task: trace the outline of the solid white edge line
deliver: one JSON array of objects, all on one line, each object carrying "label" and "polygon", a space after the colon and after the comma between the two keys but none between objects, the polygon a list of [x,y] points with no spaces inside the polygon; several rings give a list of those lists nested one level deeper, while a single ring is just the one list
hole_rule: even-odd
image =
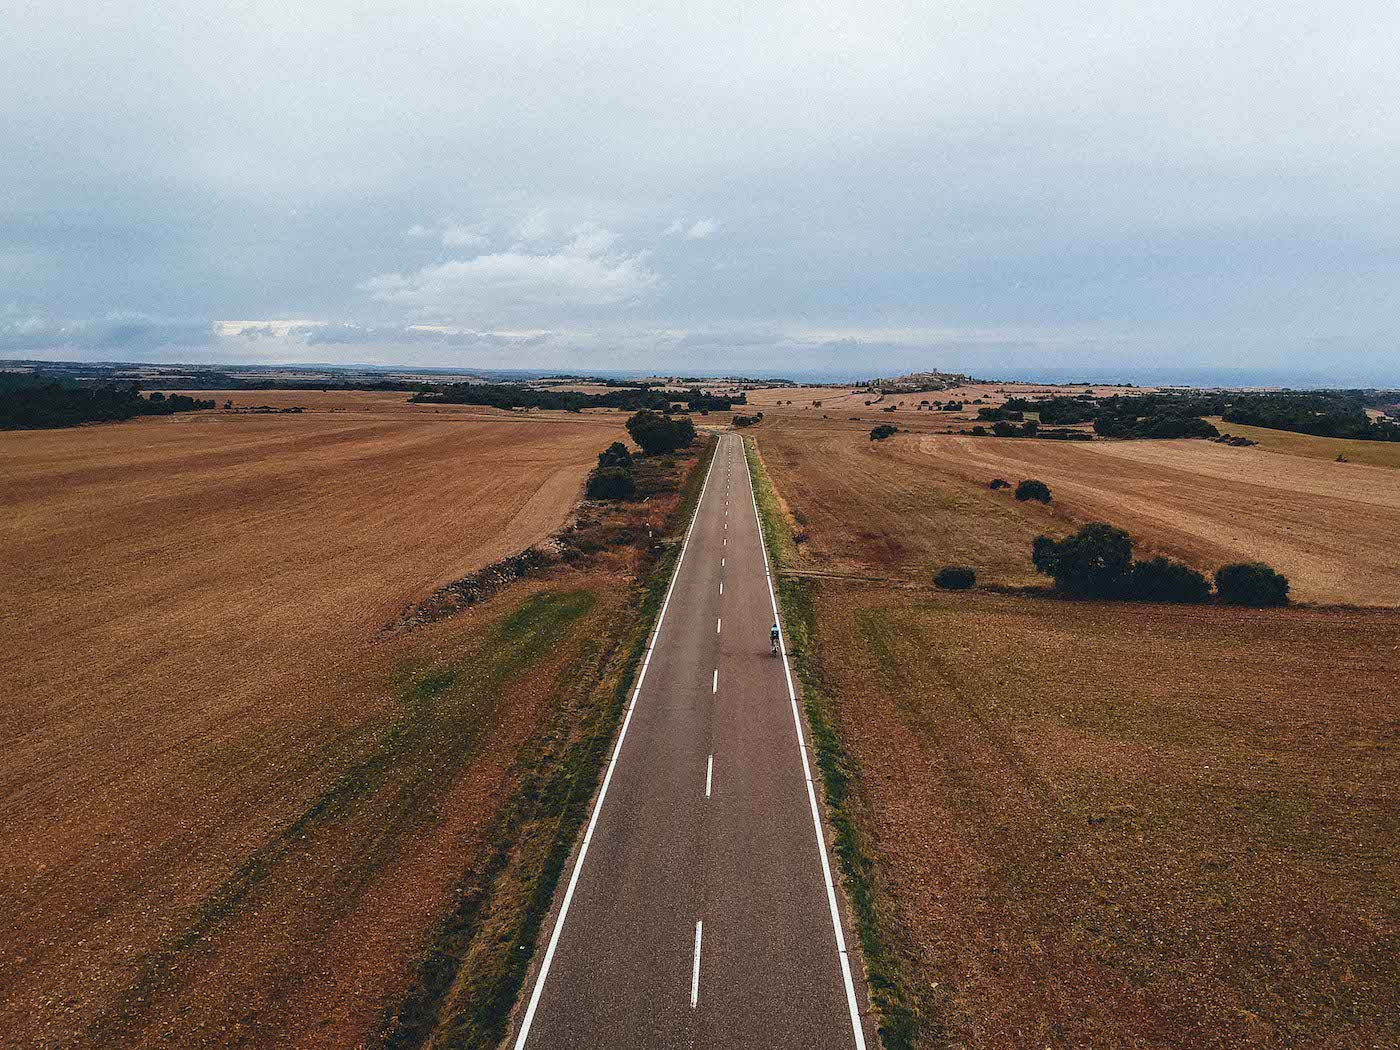
[{"label": "solid white edge line", "polygon": [[711,797],[713,773],[713,754],[709,754],[707,762],[706,784],[705,791],[705,798]]},{"label": "solid white edge line", "polygon": [[697,920],[695,930],[695,938],[693,964],[691,988],[691,1004],[693,1010],[698,1004],[698,999],[702,930],[702,920]]},{"label": "solid white edge line", "polygon": [[[785,634],[780,628],[779,643],[807,791],[817,845],[852,1027],[856,1050],[865,1050],[866,1045],[854,988],[847,947],[845,940],[813,781],[785,644]],[[775,622],[781,624],[759,511],[746,449],[745,466],[751,492],[751,500],[763,555],[765,571]]]},{"label": "solid white edge line", "polygon": [[[654,628],[630,703],[602,783],[572,872],[565,893],[515,1044],[515,1050],[523,1050],[526,1043],[577,884],[602,808],[649,665],[652,654],[659,638],[669,604],[681,571],[690,540],[697,522],[719,450],[717,445],[670,583]],[[697,923],[697,964],[696,979],[698,983],[698,927]]]}]

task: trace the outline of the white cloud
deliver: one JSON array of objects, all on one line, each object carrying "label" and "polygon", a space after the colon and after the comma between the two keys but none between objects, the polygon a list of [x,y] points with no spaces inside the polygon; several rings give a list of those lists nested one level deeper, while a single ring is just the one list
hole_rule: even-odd
[{"label": "white cloud", "polygon": [[692,223],[683,218],[677,218],[663,231],[665,236],[677,236],[695,240],[708,238],[718,230],[719,224],[715,219],[705,218],[697,220]]},{"label": "white cloud", "polygon": [[529,309],[562,310],[570,308],[610,306],[633,302],[660,286],[661,278],[651,267],[647,251],[629,253],[613,251],[618,235],[596,224],[584,224],[573,229],[569,240],[552,251],[532,252],[522,247],[429,266],[410,273],[384,273],[360,284],[375,300],[409,308],[419,314],[452,317],[516,312]]}]

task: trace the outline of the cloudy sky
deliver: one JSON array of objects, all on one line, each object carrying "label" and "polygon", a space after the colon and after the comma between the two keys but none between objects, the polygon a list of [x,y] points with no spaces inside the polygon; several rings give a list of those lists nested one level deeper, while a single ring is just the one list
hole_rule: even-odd
[{"label": "cloudy sky", "polygon": [[439,364],[449,366],[868,373],[937,366],[991,375],[1219,368],[1343,382],[1400,383],[1400,9],[1392,0],[1164,0],[1142,5],[1089,0],[801,3],[405,0],[19,0],[0,38],[0,357]]}]

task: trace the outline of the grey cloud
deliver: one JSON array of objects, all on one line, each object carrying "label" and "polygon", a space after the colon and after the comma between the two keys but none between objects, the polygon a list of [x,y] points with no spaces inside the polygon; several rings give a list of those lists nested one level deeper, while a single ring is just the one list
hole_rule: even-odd
[{"label": "grey cloud", "polygon": [[[1303,361],[1400,377],[1400,243],[1389,233],[1400,210],[1400,10],[1389,0],[1327,5],[1261,0],[1167,0],[1149,5],[1084,4],[1081,0],[994,0],[963,7],[759,0],[737,21],[725,7],[546,0],[500,9],[405,0],[392,9],[314,0],[297,6],[193,0],[177,5],[24,4],[10,14],[0,42],[0,133],[17,161],[0,169],[0,275],[21,313],[0,317],[0,344],[97,355],[208,342],[202,325],[153,318],[320,318],[341,327],[290,338],[282,327],[211,342],[212,351],[293,354],[334,346],[402,361],[515,353],[514,365],[658,361],[716,353],[851,364],[860,373],[951,354],[982,371],[1096,357],[1145,368],[1171,356],[1288,369]],[[415,319],[449,322],[456,336],[408,334]],[[550,329],[497,348],[485,332]],[[984,333],[1014,329],[1055,335],[991,340]],[[848,332],[855,343],[824,342],[817,330]],[[949,336],[886,338],[892,327]]]},{"label": "grey cloud", "polygon": [[6,352],[43,351],[62,348],[80,352],[115,353],[170,347],[204,346],[212,342],[214,335],[212,322],[203,321],[156,318],[137,313],[114,313],[97,319],[55,319],[37,315],[0,317],[0,349]]}]

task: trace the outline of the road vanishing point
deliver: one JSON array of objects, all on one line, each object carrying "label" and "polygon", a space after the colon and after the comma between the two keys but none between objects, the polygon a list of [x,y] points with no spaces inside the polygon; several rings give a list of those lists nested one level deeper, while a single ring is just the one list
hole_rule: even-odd
[{"label": "road vanishing point", "polygon": [[600,1048],[865,1048],[870,1033],[833,877],[806,738],[785,649],[773,658],[767,638],[778,613],[742,439],[726,433],[720,439],[583,839],[565,869],[566,882],[546,926],[549,941],[525,985],[528,996],[508,1044],[520,1050]]}]

